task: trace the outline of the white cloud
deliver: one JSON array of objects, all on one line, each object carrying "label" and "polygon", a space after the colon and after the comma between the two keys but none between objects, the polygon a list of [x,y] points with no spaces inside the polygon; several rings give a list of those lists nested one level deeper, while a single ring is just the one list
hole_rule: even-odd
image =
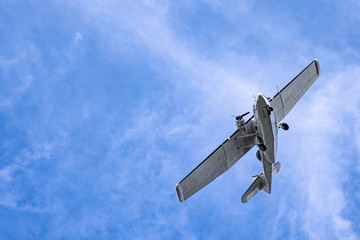
[{"label": "white cloud", "polygon": [[74,40],[76,45],[77,43],[78,45],[79,41],[83,40],[83,37],[81,33],[77,32],[75,34],[75,40]]},{"label": "white cloud", "polygon": [[73,41],[68,51],[68,55],[70,59],[74,59],[76,56],[77,51],[81,50],[81,43],[83,40],[84,39],[82,34],[78,32],[77,31],[74,35]]},{"label": "white cloud", "polygon": [[21,100],[24,94],[28,92],[34,80],[30,70],[32,65],[38,61],[40,53],[36,47],[30,43],[27,42],[17,45],[15,49],[15,57],[9,60],[4,57],[0,56],[0,68],[2,68],[1,79],[2,86],[0,98],[0,107],[11,108],[20,100]]},{"label": "white cloud", "polygon": [[[292,134],[280,136],[280,141],[285,142],[286,136],[299,136],[293,147],[286,143],[279,147],[288,149],[285,169],[275,179],[278,188],[296,191],[281,202],[275,201],[284,196],[258,195],[256,200],[267,201],[269,207],[264,209],[258,205],[240,205],[240,197],[248,185],[256,160],[254,156],[247,156],[255,162],[240,163],[226,175],[234,180],[229,183],[220,178],[205,194],[197,195],[196,199],[181,205],[176,198],[175,185],[181,178],[185,168],[190,170],[225,139],[235,128],[232,121],[226,114],[244,112],[251,109],[253,100],[251,95],[260,91],[270,96],[275,92],[275,86],[285,83],[298,72],[292,72],[298,66],[311,60],[305,52],[312,52],[311,42],[301,37],[295,41],[299,48],[270,60],[249,52],[239,54],[223,45],[219,58],[203,54],[192,41],[180,36],[170,23],[170,3],[147,1],[145,5],[138,2],[103,1],[90,4],[86,1],[79,1],[82,12],[95,29],[101,47],[113,50],[114,56],[123,55],[126,48],[138,48],[164,63],[158,70],[171,79],[171,90],[159,97],[162,102],[154,105],[154,99],[142,99],[134,111],[139,113],[139,117],[125,117],[119,112],[107,113],[104,106],[90,106],[84,111],[110,116],[97,119],[103,123],[93,126],[88,121],[90,114],[72,116],[75,110],[54,116],[57,110],[54,102],[46,101],[54,111],[48,111],[42,119],[48,124],[44,131],[48,130],[52,124],[51,132],[60,141],[53,144],[48,143],[51,134],[37,137],[39,130],[31,129],[29,135],[33,152],[25,154],[30,161],[39,165],[29,167],[29,173],[45,162],[56,153],[54,176],[46,183],[41,182],[36,190],[41,191],[42,209],[51,215],[57,238],[64,236],[90,236],[94,230],[105,231],[109,224],[122,233],[129,232],[139,238],[150,236],[161,238],[174,231],[189,239],[198,237],[189,226],[200,222],[193,216],[199,211],[207,212],[208,216],[219,214],[220,218],[236,218],[241,221],[254,222],[262,226],[273,218],[280,226],[272,232],[274,239],[282,235],[281,223],[284,219],[290,227],[290,238],[305,229],[309,237],[317,238],[335,235],[339,238],[354,238],[353,223],[344,215],[347,199],[342,184],[352,177],[344,173],[344,165],[350,161],[341,155],[341,150],[331,138],[344,133],[354,137],[360,145],[360,136],[346,129],[346,119],[342,118],[339,109],[355,115],[355,130],[360,116],[355,109],[348,106],[351,97],[357,94],[358,84],[348,92],[346,86],[355,82],[358,70],[350,69],[335,79],[325,74],[318,81],[331,79],[329,84],[321,85],[324,89],[314,86],[300,105],[289,118]],[[291,31],[279,27],[279,23],[270,23],[260,29],[275,35],[271,41],[292,42]],[[235,25],[239,11],[251,17],[253,2],[239,6],[235,2],[227,19]],[[75,32],[69,52],[72,56],[87,37],[85,33]],[[33,81],[31,77],[13,89],[20,94],[30,88]],[[210,8],[226,17],[229,9],[209,2]],[[0,176],[5,182],[12,180],[12,172],[6,168],[0,171]],[[4,205],[15,206],[17,199],[11,195],[1,198]],[[93,154],[98,145],[105,144],[104,157]],[[71,134],[80,134],[89,131],[81,145]],[[79,148],[77,154],[70,155],[72,144]],[[119,121],[127,121],[128,128],[118,127]],[[338,54],[330,52],[335,63],[339,60]],[[353,75],[350,80],[342,82],[342,76]],[[60,67],[56,70],[60,75],[67,71]],[[258,15],[248,20],[255,23]],[[208,206],[216,205],[209,214]],[[337,97],[346,91],[346,98]],[[33,175],[29,174],[32,181],[38,179]],[[4,65],[17,63],[9,60]],[[36,127],[43,129],[42,122]],[[300,157],[293,154],[303,152]],[[169,108],[176,112],[168,113]],[[90,127],[82,129],[83,124]],[[248,182],[239,183],[246,178]],[[315,104],[308,103],[310,98]],[[328,226],[334,227],[327,232]],[[240,183],[242,188],[235,188]]]},{"label": "white cloud", "polygon": [[[104,34],[106,39],[116,46],[116,39],[122,38],[124,30],[133,35],[135,39],[146,46],[154,54],[180,67],[182,80],[177,82],[177,88],[194,87],[200,91],[202,97],[207,99],[198,103],[204,110],[197,113],[203,119],[200,123],[211,124],[205,120],[210,120],[219,123],[218,117],[219,113],[223,114],[225,109],[234,113],[240,111],[228,106],[237,106],[241,109],[246,109],[249,96],[260,89],[264,92],[270,92],[267,86],[258,85],[266,79],[273,80],[290,72],[278,59],[276,63],[269,63],[257,58],[252,59],[247,56],[232,56],[231,60],[237,60],[238,65],[229,63],[226,58],[222,61],[205,58],[185,41],[178,38],[169,25],[167,15],[167,6],[153,5],[151,9],[140,6],[136,4],[118,5],[114,2],[103,2],[101,6],[90,9],[90,14],[95,16],[103,29],[107,29],[111,34]],[[335,163],[337,157],[341,157],[339,150],[332,138],[339,135],[344,131],[343,120],[338,110],[352,99],[340,99],[347,87],[354,79],[345,82],[335,78],[328,84],[322,84],[326,87],[317,91],[313,90],[313,104],[307,103],[306,108],[297,108],[291,119],[300,119],[301,124],[295,124],[296,131],[301,137],[303,144],[292,149],[292,154],[302,152],[303,156],[288,158],[294,160],[289,167],[294,171],[301,171],[294,174],[292,180],[295,184],[294,189],[303,193],[298,197],[304,202],[299,204],[301,212],[294,210],[293,216],[304,220],[303,226],[309,237],[314,238],[336,236],[340,238],[355,238],[352,223],[343,214],[346,204],[342,184],[349,176],[340,177],[345,174],[340,163],[348,161],[347,158]],[[291,32],[274,24],[269,24],[265,28],[277,38],[289,44]],[[297,39],[295,46],[301,46],[296,52],[311,52],[311,42],[305,39]],[[148,129],[153,129],[154,122],[149,118],[145,118]],[[180,119],[177,126],[189,127],[184,118]],[[308,62],[307,56],[301,54],[297,57],[303,62]],[[289,53],[281,58],[298,62],[299,60],[291,58]],[[197,124],[191,126],[199,129],[198,133],[203,132],[205,127],[201,127]],[[352,96],[358,91],[358,86],[353,86],[354,92],[345,95]],[[110,22],[120,22],[120,27],[110,26]],[[323,81],[328,77],[325,73],[318,81]],[[299,117],[305,112],[312,118]],[[157,135],[150,135],[149,139],[157,139]],[[297,221],[291,224],[294,231],[294,225],[302,221]],[[335,60],[339,57],[332,53]],[[243,11],[250,11],[251,6]],[[235,69],[236,65],[244,68]],[[251,78],[255,83],[248,83]],[[276,36],[279,31],[282,37]],[[134,17],[131,13],[139,13]],[[176,127],[171,132],[178,131]],[[300,131],[308,133],[302,135]],[[211,135],[207,133],[205,139]],[[206,111],[209,115],[203,116]],[[343,72],[340,76],[347,75]],[[329,231],[328,226],[333,226]],[[320,52],[326,50],[316,50]]]},{"label": "white cloud", "polygon": [[18,168],[18,166],[12,165],[11,166],[7,166],[4,168],[0,170],[0,178],[2,181],[3,182],[9,182],[11,179],[11,177],[14,171],[16,171]]},{"label": "white cloud", "polygon": [[302,220],[304,229],[310,238],[330,238],[334,236],[340,239],[356,239],[355,226],[345,214],[347,207],[353,199],[345,197],[354,193],[346,192],[345,184],[354,177],[347,170],[350,166],[359,162],[351,157],[346,157],[345,153],[348,142],[344,141],[344,136],[348,139],[358,139],[359,132],[353,130],[353,124],[359,122],[360,118],[348,119],[357,111],[355,106],[360,106],[360,97],[357,93],[360,87],[356,79],[360,72],[359,67],[351,67],[341,72],[329,74],[323,64],[324,72],[310,90],[301,101],[288,120],[294,123],[292,130],[297,137],[297,141],[289,140],[295,145],[291,147],[292,157],[288,156],[291,162],[286,163],[288,168],[291,168],[291,176],[286,176],[292,179],[294,189],[297,193],[299,210],[298,214]]}]

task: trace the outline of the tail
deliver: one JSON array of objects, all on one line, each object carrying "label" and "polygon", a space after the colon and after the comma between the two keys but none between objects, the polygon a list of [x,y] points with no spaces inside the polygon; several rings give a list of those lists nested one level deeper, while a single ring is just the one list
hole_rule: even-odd
[{"label": "tail", "polygon": [[[243,203],[247,203],[258,191],[262,190],[266,192],[270,192],[267,190],[269,189],[269,185],[267,181],[264,173],[259,174],[261,175],[253,176],[252,178],[253,182],[252,184],[242,197],[241,200]],[[272,173],[272,177],[274,177],[279,171],[281,166],[280,161],[273,166]]]}]

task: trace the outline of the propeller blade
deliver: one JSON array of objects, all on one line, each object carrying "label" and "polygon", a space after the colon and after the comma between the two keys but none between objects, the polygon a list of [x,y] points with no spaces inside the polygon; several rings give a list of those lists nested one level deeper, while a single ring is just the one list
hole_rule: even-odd
[{"label": "propeller blade", "polygon": [[245,116],[251,112],[248,112],[241,115],[239,115],[227,114],[232,117],[233,117],[237,120],[241,119]]},{"label": "propeller blade", "polygon": [[251,112],[248,112],[243,114],[239,117],[242,118],[250,113]]}]

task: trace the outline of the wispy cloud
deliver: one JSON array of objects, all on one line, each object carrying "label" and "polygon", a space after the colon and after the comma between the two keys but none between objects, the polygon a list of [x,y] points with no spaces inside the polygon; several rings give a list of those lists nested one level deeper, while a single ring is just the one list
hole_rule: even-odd
[{"label": "wispy cloud", "polygon": [[37,63],[40,54],[37,48],[31,43],[26,42],[15,46],[14,55],[11,59],[0,55],[0,59],[1,77],[2,86],[0,100],[0,107],[13,107],[22,97],[26,93],[30,87],[33,81],[33,77],[30,71],[29,71],[33,65]]},{"label": "wispy cloud", "polygon": [[291,115],[289,121],[295,124],[292,131],[298,136],[297,141],[289,140],[294,144],[283,158],[288,157],[284,165],[291,170],[287,174],[292,183],[289,187],[294,193],[298,207],[297,216],[297,223],[303,226],[304,230],[310,238],[330,238],[334,236],[340,239],[356,239],[357,234],[354,230],[356,223],[351,222],[346,208],[353,202],[358,200],[347,197],[354,192],[349,192],[347,184],[354,176],[348,171],[351,166],[358,165],[357,157],[353,154],[347,157],[348,147],[352,145],[343,139],[357,139],[358,132],[352,130],[353,126],[359,119],[351,117],[355,112],[354,107],[359,105],[360,101],[356,93],[360,87],[355,80],[359,72],[358,67],[353,67],[332,75],[325,70],[323,75],[319,78],[315,84],[316,91],[312,91],[312,95],[304,99]]},{"label": "wispy cloud", "polygon": [[[240,4],[234,1],[226,5],[220,2],[182,3],[178,5],[168,1],[121,2],[115,1],[69,2],[55,5],[51,10],[62,16],[55,8],[66,9],[74,24],[60,29],[55,35],[59,42],[51,48],[52,38],[32,44],[34,51],[28,50],[26,54],[0,58],[0,64],[6,75],[13,66],[15,73],[24,72],[17,84],[11,84],[9,79],[3,106],[10,101],[18,114],[11,115],[6,123],[11,131],[5,137],[15,139],[12,144],[1,142],[7,153],[3,155],[6,161],[0,168],[1,187],[6,194],[0,198],[0,204],[6,208],[39,216],[44,222],[41,229],[46,237],[59,238],[184,238],[189,239],[226,237],[235,239],[241,236],[253,237],[294,238],[301,236],[316,238],[335,236],[339,238],[356,238],[354,219],[346,210],[347,204],[355,204],[346,186],[353,175],[347,172],[353,163],[360,169],[353,156],[345,156],[345,149],[334,139],[351,138],[360,146],[360,136],[345,126],[354,126],[354,130],[358,130],[357,91],[360,86],[354,84],[359,71],[356,65],[340,73],[336,67],[330,75],[329,66],[349,63],[340,54],[327,46],[314,47],[316,41],[308,35],[303,36],[299,21],[284,13],[274,17],[274,11],[250,1]],[[232,169],[186,203],[180,204],[176,198],[175,184],[235,130],[232,120],[225,115],[249,111],[253,102],[251,95],[260,91],[270,96],[301,70],[318,53],[323,70],[320,78],[286,120],[290,122],[290,133],[280,133],[279,155],[284,167],[274,181],[274,193],[270,196],[260,193],[246,206],[240,204],[240,197],[251,182],[250,176],[262,171],[252,151]],[[22,69],[23,64],[30,62],[37,57],[36,66]],[[262,228],[270,222],[278,224],[272,229]],[[220,21],[229,28],[217,27],[215,21]],[[17,101],[27,92],[26,102]],[[201,19],[195,20],[200,10],[203,14]],[[289,19],[288,26],[281,23]],[[268,207],[262,208],[265,200]]]}]

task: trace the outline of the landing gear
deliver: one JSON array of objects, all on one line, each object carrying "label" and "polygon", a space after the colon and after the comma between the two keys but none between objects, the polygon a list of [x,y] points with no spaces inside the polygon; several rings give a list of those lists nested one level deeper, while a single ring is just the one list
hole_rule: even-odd
[{"label": "landing gear", "polygon": [[284,123],[280,123],[279,126],[281,128],[286,131],[290,128],[289,127],[288,124]]},{"label": "landing gear", "polygon": [[272,107],[268,105],[267,107],[266,105],[266,109],[269,116],[270,116],[270,115],[273,110],[273,108]]},{"label": "landing gear", "polygon": [[267,148],[266,147],[263,143],[263,142],[262,138],[258,136],[257,138],[258,142],[259,149],[262,151],[266,151]]},{"label": "landing gear", "polygon": [[260,144],[259,147],[260,150],[262,151],[266,151],[267,148],[266,147],[264,144]]},{"label": "landing gear", "polygon": [[261,161],[261,154],[259,149],[256,153],[256,156],[259,161]]}]

